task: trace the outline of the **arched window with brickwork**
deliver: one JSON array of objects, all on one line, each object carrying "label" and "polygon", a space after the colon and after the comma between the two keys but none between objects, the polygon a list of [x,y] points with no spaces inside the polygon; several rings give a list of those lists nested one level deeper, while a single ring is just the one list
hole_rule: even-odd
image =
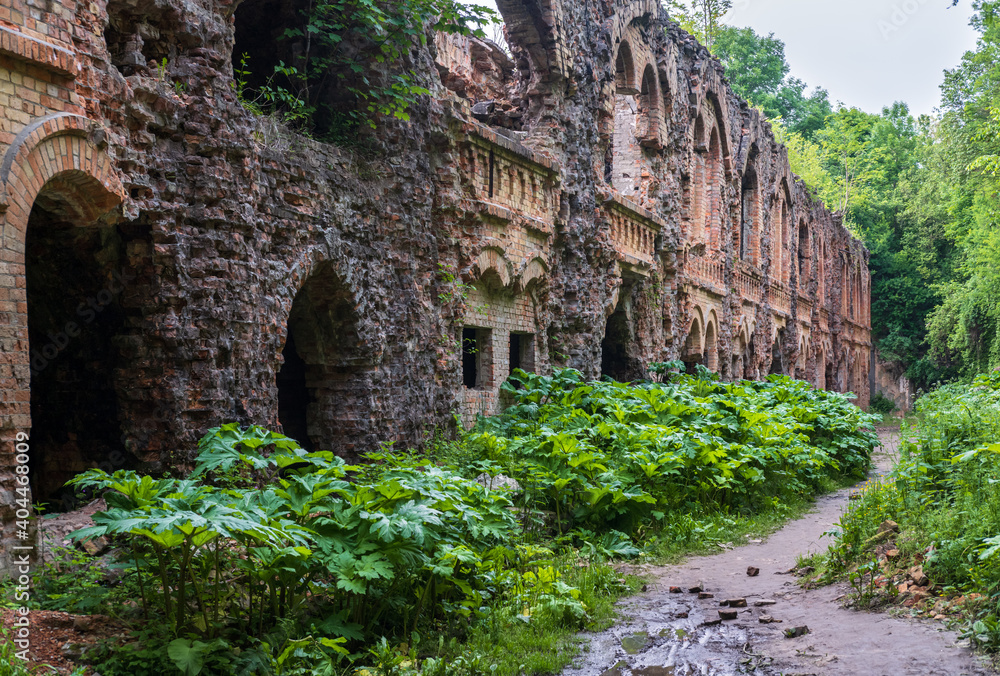
[{"label": "arched window with brickwork", "polygon": [[627,41],[622,41],[616,59],[615,89],[612,121],[613,129],[606,162],[606,181],[622,195],[631,196],[637,193],[639,185],[641,148],[638,143],[639,105],[636,97],[640,92],[636,81],[635,64],[632,49]]},{"label": "arched window with brickwork", "polygon": [[343,274],[337,272],[331,262],[319,264],[302,286],[290,304],[281,361],[276,373],[277,417],[285,434],[294,438],[304,447],[329,450],[349,458],[357,458],[361,450],[378,446],[374,439],[378,433],[370,378],[373,370],[372,358],[359,330],[357,304]]},{"label": "arched window with brickwork", "polygon": [[666,123],[664,113],[666,107],[665,88],[657,72],[653,55],[647,51],[639,54],[627,40],[622,40],[615,61],[615,85],[614,100],[610,108],[610,141],[605,159],[605,181],[621,194],[645,205],[648,196],[644,190],[643,175],[647,174],[652,153],[662,148]]},{"label": "arched window with brickwork", "polygon": [[663,124],[663,98],[659,81],[654,68],[651,64],[647,64],[643,73],[638,103],[639,122],[637,126],[637,130],[641,146],[653,149],[659,149],[662,145],[661,131]]},{"label": "arched window with brickwork", "polygon": [[782,179],[776,200],[772,220],[771,273],[772,282],[781,285],[787,285],[789,274],[787,256],[791,218],[791,200],[787,179]]},{"label": "arched window with brickwork", "polygon": [[681,357],[687,367],[688,373],[693,373],[695,365],[703,362],[702,325],[700,318],[695,316],[690,326]]},{"label": "arched window with brickwork", "polygon": [[759,222],[760,210],[759,188],[756,170],[752,164],[748,164],[742,179],[741,198],[741,212],[739,236],[739,258],[756,265],[758,261]]},{"label": "arched window with brickwork", "polygon": [[821,307],[825,307],[827,302],[826,295],[826,268],[827,248],[825,239],[821,234],[818,248],[819,254],[817,267],[818,269],[818,302]]},{"label": "arched window with brickwork", "polygon": [[707,148],[705,144],[705,128],[703,116],[699,114],[694,123],[692,167],[689,188],[689,209],[688,216],[689,238],[694,241],[699,241],[703,239],[706,233],[706,224],[707,216],[706,211],[708,182],[707,181]]},{"label": "arched window with brickwork", "polygon": [[719,368],[718,361],[718,354],[716,322],[713,317],[707,325],[705,336],[704,355],[704,364],[711,372],[717,372]]},{"label": "arched window with brickwork", "polygon": [[704,193],[706,197],[705,211],[706,236],[713,250],[719,250],[721,246],[721,209],[722,189],[724,181],[724,174],[722,150],[719,131],[717,127],[713,125],[708,146],[708,158],[706,164]]},{"label": "arched window with brickwork", "polygon": [[804,219],[800,223],[798,231],[798,286],[800,293],[805,293],[811,276],[811,243],[808,225]]}]

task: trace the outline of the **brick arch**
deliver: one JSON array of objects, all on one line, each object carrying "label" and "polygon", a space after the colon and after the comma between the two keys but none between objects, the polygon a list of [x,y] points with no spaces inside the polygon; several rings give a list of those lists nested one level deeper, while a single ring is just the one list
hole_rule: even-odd
[{"label": "brick arch", "polygon": [[[7,339],[0,339],[1,350],[11,356],[11,364],[27,366],[29,344],[25,268],[27,228],[32,207],[41,193],[58,198],[59,206],[69,211],[66,215],[77,222],[93,222],[119,205],[123,201],[124,191],[109,158],[90,138],[94,123],[80,116],[62,113],[35,119],[18,134],[0,161],[0,250],[7,250],[6,262],[0,264],[14,278],[8,291],[9,308],[15,327],[14,335]],[[0,415],[0,421],[11,420],[17,429],[27,429],[31,426],[29,401],[21,398],[8,409],[10,417]],[[20,375],[16,369],[14,388],[25,393],[30,392],[30,379],[26,367]]]},{"label": "brick arch", "polygon": [[618,7],[616,12],[611,18],[611,44],[617,46],[622,40],[624,35],[636,20],[645,18],[658,17],[662,9],[658,0],[627,0]]},{"label": "brick arch", "polygon": [[490,272],[494,273],[499,279],[503,288],[509,287],[513,279],[512,271],[513,267],[511,263],[507,258],[505,252],[497,247],[487,247],[481,251],[473,264],[473,274],[477,282]]},{"label": "brick arch", "polygon": [[658,149],[663,147],[665,136],[665,100],[660,79],[653,63],[647,63],[644,68],[640,82],[640,93],[639,98],[642,121],[642,129],[640,139],[640,144],[645,147]]},{"label": "brick arch", "polygon": [[284,432],[311,450],[330,450],[355,460],[361,449],[369,448],[380,431],[376,423],[378,407],[373,397],[372,379],[382,358],[384,342],[377,336],[378,326],[364,315],[354,277],[337,260],[312,251],[308,260],[293,271],[289,296],[283,299],[279,335],[281,359],[276,359],[274,374],[274,421],[281,425]]},{"label": "brick arch", "polygon": [[786,176],[779,179],[777,191],[773,198],[774,210],[772,218],[772,226],[774,231],[772,236],[771,277],[776,283],[784,285],[788,283],[790,262],[786,262],[785,258],[789,245],[791,224],[794,220],[794,203]]},{"label": "brick arch", "polygon": [[633,50],[629,40],[623,40],[617,47],[614,63],[615,73],[615,87],[616,93],[638,93],[638,85],[637,66]]},{"label": "brick arch", "polygon": [[619,95],[635,96],[639,108],[635,132],[636,139],[643,147],[659,150],[665,145],[667,134],[667,117],[669,80],[662,71],[650,46],[636,26],[630,24],[615,41],[613,68],[615,75],[613,90],[603,95],[605,110],[610,115],[615,116]]},{"label": "brick arch", "polygon": [[716,89],[708,88],[702,107],[707,103],[714,118],[714,126],[718,129],[720,140],[720,153],[724,170],[727,178],[732,178],[735,170],[732,154],[728,117],[722,103],[726,98],[719,95]]},{"label": "brick arch", "polygon": [[695,306],[692,311],[692,315],[688,331],[685,338],[682,357],[700,355],[704,355],[704,339],[705,315],[704,310],[699,306]]},{"label": "brick arch", "polygon": [[537,257],[530,260],[520,274],[517,280],[517,286],[519,291],[527,290],[533,285],[540,285],[543,281],[548,272],[548,267],[546,263],[543,259]]},{"label": "brick arch", "polygon": [[556,0],[497,0],[496,5],[505,22],[509,41],[516,54],[520,52],[526,55],[532,71],[532,82],[531,93],[540,93],[542,84],[556,82],[570,77],[572,59],[563,45],[562,26],[562,3]]},{"label": "brick arch", "polygon": [[44,187],[72,197],[72,205],[79,212],[74,214],[82,220],[93,221],[119,205],[124,200],[124,190],[109,157],[91,139],[96,124],[82,116],[60,113],[36,119],[21,131],[7,151],[0,166],[0,210],[4,215],[4,238],[12,238],[11,228],[20,233],[22,240],[33,204]]},{"label": "brick arch", "polygon": [[719,343],[719,321],[715,309],[711,309],[708,313],[705,322],[705,332],[703,341],[705,364],[711,371],[715,372],[719,371],[719,361],[718,357]]}]

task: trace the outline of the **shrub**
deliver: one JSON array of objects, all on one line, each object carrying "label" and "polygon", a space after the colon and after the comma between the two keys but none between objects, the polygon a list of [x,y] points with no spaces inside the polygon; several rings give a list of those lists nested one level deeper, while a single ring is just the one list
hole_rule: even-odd
[{"label": "shrub", "polygon": [[894,413],[897,409],[896,403],[891,399],[887,397],[881,392],[877,392],[871,396],[869,411],[876,414],[883,415]]}]

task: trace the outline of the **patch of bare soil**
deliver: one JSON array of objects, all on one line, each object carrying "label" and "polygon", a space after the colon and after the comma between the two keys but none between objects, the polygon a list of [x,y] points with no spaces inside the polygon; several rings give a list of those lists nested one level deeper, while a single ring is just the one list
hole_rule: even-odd
[{"label": "patch of bare soil", "polygon": [[[64,612],[33,610],[29,614],[30,644],[28,664],[33,667],[49,666],[60,674],[70,674],[78,666],[74,661],[89,647],[109,637],[123,634],[128,630],[122,623],[102,615],[76,615]],[[74,531],[94,524],[91,517],[95,512],[105,510],[106,506],[103,500],[97,500],[78,510],[46,516],[39,521],[40,535],[39,551],[43,563],[50,563],[59,556],[59,548],[73,546],[67,536]],[[15,610],[3,608],[0,612],[0,624],[9,631],[15,620]],[[88,542],[89,554],[101,553],[94,544]],[[35,568],[35,575],[43,574],[41,568]],[[50,673],[43,669],[38,673]]]},{"label": "patch of bare soil", "polygon": [[[846,489],[819,499],[813,511],[761,542],[755,542],[712,556],[693,558],[681,566],[643,567],[650,580],[647,592],[621,603],[623,622],[608,631],[590,636],[590,649],[565,676],[659,676],[753,674],[880,676],[982,675],[995,673],[941,622],[851,610],[842,605],[850,589],[844,583],[806,590],[787,572],[795,567],[798,556],[825,551],[828,541],[821,536],[835,526],[854,489]],[[876,460],[882,474],[894,464],[899,434],[880,433],[886,446]],[[748,568],[759,568],[759,574],[750,577]]]},{"label": "patch of bare soil", "polygon": [[[85,646],[91,646],[107,638],[124,633],[125,629],[121,624],[103,615],[82,616],[61,612],[34,610],[29,613],[30,633],[29,665],[33,667],[50,666],[59,674],[70,674],[77,666],[73,659],[82,653]],[[0,623],[9,630],[12,626],[15,618],[14,610],[0,610]],[[49,673],[43,670],[38,673]]]}]

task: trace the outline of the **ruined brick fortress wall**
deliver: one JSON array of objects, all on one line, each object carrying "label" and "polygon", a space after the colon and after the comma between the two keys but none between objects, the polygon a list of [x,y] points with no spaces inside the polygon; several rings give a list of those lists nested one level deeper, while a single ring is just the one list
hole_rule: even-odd
[{"label": "ruined brick fortress wall", "polygon": [[796,180],[766,121],[730,92],[720,67],[701,46],[662,16],[656,0],[499,0],[512,52],[477,41],[441,37],[408,57],[432,93],[413,108],[410,122],[385,121],[374,153],[359,154],[288,134],[242,108],[233,92],[233,57],[244,49],[274,50],[261,36],[283,20],[263,0],[5,0],[0,11],[0,517],[10,543],[17,498],[15,436],[30,432],[32,498],[58,502],[60,484],[86,467],[184,467],[204,430],[225,420],[280,426],[307,444],[353,455],[387,441],[408,445],[498,406],[498,388],[513,366],[543,372],[560,365],[623,379],[642,376],[649,362],[677,359],[705,364],[727,379],[785,373],[868,400],[870,341],[868,252]]}]

